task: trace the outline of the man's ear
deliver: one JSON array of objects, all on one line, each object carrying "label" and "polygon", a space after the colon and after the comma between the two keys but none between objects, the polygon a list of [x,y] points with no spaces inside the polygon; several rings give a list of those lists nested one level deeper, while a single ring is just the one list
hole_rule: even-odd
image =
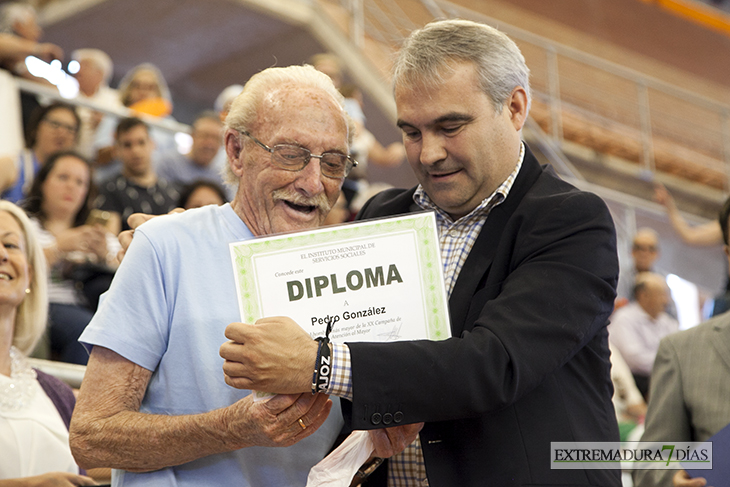
[{"label": "man's ear", "polygon": [[509,111],[512,123],[516,131],[520,131],[524,125],[528,112],[528,104],[527,93],[523,87],[517,86],[519,87],[514,88],[507,102],[506,106]]},{"label": "man's ear", "polygon": [[225,133],[224,140],[225,148],[229,164],[232,171],[237,177],[241,177],[243,161],[242,154],[243,149],[240,137],[238,131],[228,128]]}]

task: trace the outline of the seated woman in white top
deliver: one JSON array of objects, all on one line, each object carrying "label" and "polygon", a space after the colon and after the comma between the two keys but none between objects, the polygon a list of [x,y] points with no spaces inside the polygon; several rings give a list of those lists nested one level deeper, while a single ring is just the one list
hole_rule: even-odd
[{"label": "seated woman in white top", "polygon": [[74,403],[74,396],[70,388],[56,379],[30,368],[24,356],[31,351],[44,331],[47,311],[46,272],[43,253],[28,218],[18,207],[8,201],[0,201],[0,487],[43,485],[96,485],[91,478],[79,475],[79,469],[71,454],[68,443],[68,426]]}]

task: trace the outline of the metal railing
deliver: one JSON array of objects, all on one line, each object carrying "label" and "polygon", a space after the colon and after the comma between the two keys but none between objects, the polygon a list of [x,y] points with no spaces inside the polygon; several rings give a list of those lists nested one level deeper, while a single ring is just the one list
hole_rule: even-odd
[{"label": "metal railing", "polygon": [[647,171],[684,172],[686,176],[727,192],[730,188],[730,106],[609,61],[604,60],[494,19],[446,0],[410,0],[408,13],[394,0],[341,0],[343,7],[359,14],[351,19],[357,26],[350,29],[360,37],[351,39],[358,45],[362,45],[362,38],[366,35],[382,44],[384,49],[393,52],[413,28],[437,17],[466,18],[497,26],[519,45],[531,70],[531,81],[535,103],[533,115],[559,147],[564,140],[576,137],[576,126],[590,126],[601,132],[604,141],[619,140],[620,147],[605,147],[607,153],[615,149],[619,157],[640,164]]},{"label": "metal railing", "polygon": [[[545,109],[547,123],[536,120],[537,109],[526,127],[529,132],[536,134],[542,151],[565,177],[579,188],[595,192],[622,210],[616,214],[620,240],[628,242],[636,227],[636,209],[666,222],[662,208],[646,200],[595,185],[581,179],[561,149],[575,119],[627,129],[628,137],[636,138],[637,160],[651,170],[667,150],[662,144],[668,139],[677,147],[685,147],[691,154],[703,156],[709,166],[720,164],[723,175],[730,156],[730,108],[714,101],[555,43],[443,0],[399,0],[398,15],[392,15],[394,0],[297,0],[270,2],[266,0],[236,0],[243,4],[256,4],[257,8],[270,9],[273,14],[307,26],[315,39],[347,61],[348,72],[363,85],[379,85],[378,89],[370,88],[372,97],[384,113],[395,115],[395,109],[390,88],[386,86],[387,60],[412,29],[436,18],[453,17],[469,18],[498,26],[519,43],[531,69],[535,105],[542,104]],[[329,17],[318,5],[325,2],[348,11],[351,18],[340,25],[338,17]],[[377,61],[370,49],[383,55]],[[691,215],[684,215],[693,222],[699,220]],[[361,50],[367,43],[368,51]]]},{"label": "metal railing", "polygon": [[[729,107],[715,101],[615,64],[594,57],[442,0],[410,0],[411,5],[420,3],[420,22],[410,20],[406,23],[383,23],[379,19],[387,14],[380,3],[396,0],[351,0],[362,13],[357,31],[376,41],[381,53],[392,55],[412,29],[436,18],[466,18],[497,26],[515,40],[521,49],[531,70],[531,85],[533,93],[533,111],[525,126],[525,135],[566,180],[583,190],[597,194],[609,204],[616,225],[619,254],[622,262],[630,260],[631,240],[637,229],[639,218],[645,226],[649,220],[668,224],[665,208],[652,201],[586,181],[564,152],[566,133],[575,128],[575,119],[599,127],[607,127],[622,137],[620,145],[630,145],[632,137],[635,143],[633,154],[623,155],[652,172],[663,169],[657,165],[657,151],[661,163],[667,152],[666,141],[671,141],[671,150],[684,149],[692,156],[704,156],[709,167],[722,177],[722,188],[727,191],[727,171],[730,154],[728,146],[730,130]],[[685,269],[680,270],[670,261],[664,270],[710,287],[702,271],[695,275]],[[713,267],[701,259],[712,260],[713,256],[688,248],[684,250],[698,269]],[[701,191],[708,201],[722,202],[721,192],[704,187]],[[708,220],[682,211],[685,219],[692,224],[703,223]],[[664,241],[668,248],[682,244],[673,239]],[[544,118],[538,121],[538,105],[542,105]],[[370,53],[366,50],[360,53],[368,58]],[[385,73],[390,67],[378,66]]]},{"label": "metal railing", "polygon": [[35,358],[29,358],[28,360],[31,366],[57,378],[61,380],[73,388],[80,388],[86,370],[86,366],[61,362]]},{"label": "metal railing", "polygon": [[57,90],[35,82],[19,78],[14,78],[19,90],[41,96],[47,99],[65,102],[77,106],[89,108],[104,114],[112,115],[120,118],[133,116],[141,119],[149,125],[154,126],[168,132],[175,133],[181,132],[188,134],[191,132],[191,126],[168,119],[151,116],[139,113],[124,107],[116,108],[110,108],[103,106],[82,98],[76,98],[68,99],[61,96]]}]

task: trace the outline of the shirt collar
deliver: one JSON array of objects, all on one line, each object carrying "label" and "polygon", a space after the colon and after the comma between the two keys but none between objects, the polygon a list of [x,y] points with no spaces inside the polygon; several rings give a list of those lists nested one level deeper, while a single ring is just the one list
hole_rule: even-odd
[{"label": "shirt collar", "polygon": [[[523,141],[520,146],[520,152],[519,159],[515,168],[512,172],[492,194],[486,198],[473,210],[468,214],[456,221],[463,221],[470,220],[476,217],[484,217],[496,206],[501,203],[506,199],[523,164],[525,152],[525,146]],[[450,215],[436,205],[430,198],[423,188],[421,184],[419,184],[413,196],[415,203],[424,210],[433,210],[442,218],[449,222],[453,221]]]}]

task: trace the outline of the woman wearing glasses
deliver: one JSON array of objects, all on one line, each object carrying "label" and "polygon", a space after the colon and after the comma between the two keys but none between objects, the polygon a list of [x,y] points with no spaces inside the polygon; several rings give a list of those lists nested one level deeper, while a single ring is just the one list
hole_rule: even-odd
[{"label": "woman wearing glasses", "polygon": [[26,136],[26,147],[17,158],[0,158],[0,197],[15,203],[19,202],[27,193],[31,186],[35,176],[51,154],[59,151],[72,149],[76,142],[80,120],[73,106],[62,102],[55,102],[36,111],[27,129]]}]

